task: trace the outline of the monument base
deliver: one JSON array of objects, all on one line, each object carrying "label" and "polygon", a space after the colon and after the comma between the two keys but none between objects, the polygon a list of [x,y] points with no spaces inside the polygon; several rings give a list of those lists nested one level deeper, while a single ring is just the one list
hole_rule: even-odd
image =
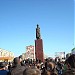
[{"label": "monument base", "polygon": [[43,43],[42,39],[39,39],[35,40],[35,57],[36,59],[41,61],[42,63],[44,61],[43,52]]}]

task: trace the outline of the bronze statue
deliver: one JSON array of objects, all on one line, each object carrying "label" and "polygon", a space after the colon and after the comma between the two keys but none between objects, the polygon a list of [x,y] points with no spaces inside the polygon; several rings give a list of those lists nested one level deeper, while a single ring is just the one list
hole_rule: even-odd
[{"label": "bronze statue", "polygon": [[38,24],[37,23],[36,34],[36,39],[41,39],[40,30],[40,28]]}]

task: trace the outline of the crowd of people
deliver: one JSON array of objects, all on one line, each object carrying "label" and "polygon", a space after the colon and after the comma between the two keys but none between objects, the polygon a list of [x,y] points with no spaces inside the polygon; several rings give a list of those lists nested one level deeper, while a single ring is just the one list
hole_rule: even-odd
[{"label": "crowd of people", "polygon": [[19,57],[15,57],[13,61],[14,62],[8,62],[10,63],[6,62],[0,62],[0,75],[75,75],[75,54],[72,54],[72,55],[68,57],[65,61],[61,61],[59,58],[58,62],[55,58],[55,60],[51,58],[52,59],[48,58],[50,59],[46,59],[44,60],[46,61],[42,62],[38,60],[36,61],[32,60],[34,61],[30,60],[22,60],[20,56]]}]

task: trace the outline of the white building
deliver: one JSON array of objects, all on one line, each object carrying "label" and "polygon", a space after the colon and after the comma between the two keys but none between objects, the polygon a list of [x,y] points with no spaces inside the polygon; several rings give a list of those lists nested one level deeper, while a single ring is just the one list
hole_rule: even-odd
[{"label": "white building", "polygon": [[55,55],[55,57],[59,57],[60,59],[65,58],[65,52],[56,52]]}]

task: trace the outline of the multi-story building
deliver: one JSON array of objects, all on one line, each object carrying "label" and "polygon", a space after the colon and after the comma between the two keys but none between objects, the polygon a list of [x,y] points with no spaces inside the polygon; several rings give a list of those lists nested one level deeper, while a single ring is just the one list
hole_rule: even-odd
[{"label": "multi-story building", "polygon": [[14,57],[14,53],[10,51],[0,48],[0,61],[12,61]]},{"label": "multi-story building", "polygon": [[31,46],[26,46],[26,59],[29,59],[27,58],[34,60],[32,59],[36,59],[35,58],[34,46],[30,45]]}]

